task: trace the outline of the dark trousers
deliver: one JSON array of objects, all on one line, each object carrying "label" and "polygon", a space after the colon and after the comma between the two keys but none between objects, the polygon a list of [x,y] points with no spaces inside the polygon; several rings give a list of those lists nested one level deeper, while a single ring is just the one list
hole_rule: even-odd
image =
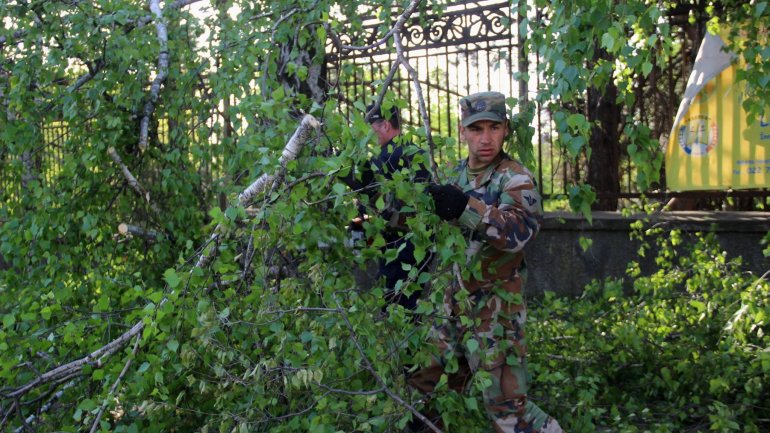
[{"label": "dark trousers", "polygon": [[396,293],[396,286],[398,281],[401,280],[403,285],[409,278],[409,271],[403,269],[403,264],[407,264],[420,269],[424,269],[432,257],[429,252],[424,259],[419,263],[415,260],[414,253],[414,245],[410,242],[402,239],[398,239],[388,243],[388,248],[397,249],[403,244],[405,245],[398,255],[396,259],[387,264],[385,259],[381,259],[379,263],[379,276],[385,277],[385,294],[386,300],[391,303],[396,303],[412,311],[415,307],[424,287],[420,289],[407,296],[407,295],[401,292]]}]

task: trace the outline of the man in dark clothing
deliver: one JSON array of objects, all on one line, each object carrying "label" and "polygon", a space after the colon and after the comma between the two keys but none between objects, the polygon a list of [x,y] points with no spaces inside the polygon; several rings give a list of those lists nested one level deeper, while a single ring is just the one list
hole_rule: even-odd
[{"label": "man in dark clothing", "polygon": [[[400,119],[398,109],[394,106],[384,113],[378,108],[372,112],[374,105],[368,105],[366,112],[372,114],[366,119],[376,136],[380,148],[379,153],[364,163],[359,181],[352,174],[342,179],[351,188],[365,193],[369,198],[369,203],[373,204],[381,193],[377,177],[386,180],[392,180],[395,173],[405,169],[410,170],[413,166],[413,154],[405,150],[413,144],[402,139]],[[414,258],[414,244],[405,238],[405,217],[400,211],[402,204],[395,200],[385,200],[391,202],[387,208],[379,213],[388,223],[388,229],[382,234],[386,244],[382,251],[390,249],[400,250],[396,259],[389,262],[381,257],[378,264],[378,276],[385,278],[386,298],[389,302],[395,302],[409,309],[414,309],[421,292],[417,291],[408,296],[397,290],[398,281],[405,282],[408,278],[409,271],[403,269],[403,264],[421,268],[430,260],[429,255],[419,263]],[[427,182],[430,178],[430,174],[424,165],[420,164],[414,168],[414,181]]]}]

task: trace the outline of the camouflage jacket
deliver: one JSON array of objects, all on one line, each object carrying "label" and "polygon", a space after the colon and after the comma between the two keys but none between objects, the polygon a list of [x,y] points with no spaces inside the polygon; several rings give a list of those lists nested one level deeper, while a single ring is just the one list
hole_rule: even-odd
[{"label": "camouflage jacket", "polygon": [[523,282],[522,270],[524,255],[523,249],[538,233],[543,214],[541,201],[531,172],[519,162],[502,153],[498,159],[487,167],[485,171],[474,178],[469,177],[466,159],[457,168],[456,183],[462,190],[470,195],[468,205],[458,220],[460,226],[467,230],[469,236],[466,254],[469,266],[480,266],[481,275],[477,273],[463,284],[472,293],[480,289],[502,288],[509,293],[521,293]]}]

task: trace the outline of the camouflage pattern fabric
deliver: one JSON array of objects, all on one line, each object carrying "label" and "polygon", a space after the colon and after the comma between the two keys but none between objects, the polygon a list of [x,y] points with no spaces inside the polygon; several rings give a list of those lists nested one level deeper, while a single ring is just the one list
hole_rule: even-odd
[{"label": "camouflage pattern fabric", "polygon": [[[541,201],[530,172],[517,161],[502,153],[484,172],[474,177],[468,175],[467,162],[460,164],[456,184],[471,197],[458,223],[467,230],[469,241],[466,257],[473,276],[463,282],[462,291],[459,285],[445,292],[444,307],[450,319],[432,327],[432,339],[440,355],[429,366],[418,371],[410,377],[409,383],[424,393],[432,393],[442,374],[448,373],[450,387],[458,391],[463,390],[473,373],[481,369],[491,374],[492,385],[483,392],[484,405],[497,433],[527,432],[558,433],[563,431],[556,421],[527,399],[526,344],[525,335],[526,309],[522,294],[525,277],[523,248],[537,236],[542,218]],[[471,319],[460,323],[461,316]]]}]

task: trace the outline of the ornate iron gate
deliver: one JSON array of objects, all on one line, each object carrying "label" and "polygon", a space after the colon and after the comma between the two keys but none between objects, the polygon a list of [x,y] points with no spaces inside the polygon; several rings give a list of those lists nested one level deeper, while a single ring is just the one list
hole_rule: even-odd
[{"label": "ornate iron gate", "polygon": [[[461,96],[478,91],[495,90],[519,99],[525,98],[515,77],[518,68],[517,27],[511,15],[510,2],[492,1],[449,3],[440,13],[429,13],[407,24],[402,35],[402,43],[412,65],[418,72],[434,131],[445,137],[457,136],[458,101]],[[378,81],[384,79],[395,59],[395,50],[383,46],[363,52],[338,53],[331,47],[327,57],[331,87],[337,87],[350,108],[355,101],[370,102],[377,90]],[[366,17],[363,28],[365,35],[363,44],[370,45],[380,38],[390,27],[374,17]],[[392,88],[398,97],[410,101],[416,101],[405,71],[398,71]],[[416,125],[421,123],[416,102],[402,114],[406,123]],[[341,71],[351,65],[355,68],[349,77]]]}]

